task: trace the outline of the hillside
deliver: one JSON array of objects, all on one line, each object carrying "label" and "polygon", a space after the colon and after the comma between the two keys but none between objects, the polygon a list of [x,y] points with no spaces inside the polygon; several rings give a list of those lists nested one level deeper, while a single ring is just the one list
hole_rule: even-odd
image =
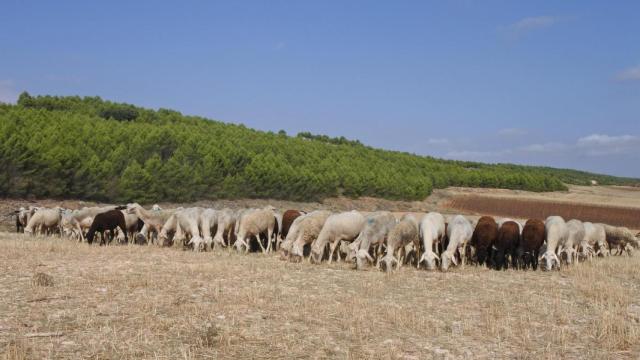
[{"label": "hillside", "polygon": [[264,132],[194,116],[185,116],[175,111],[165,109],[153,110],[103,100],[97,97],[73,97],[31,96],[24,92],[16,105],[0,104],[0,197],[69,197],[102,201],[185,201],[242,197],[296,200],[315,200],[337,196],[359,197],[364,196],[405,200],[424,199],[435,188],[458,186],[549,191],[566,189],[565,184],[587,184],[592,178],[602,184],[625,185],[637,184],[639,180],[600,175],[571,170],[501,164],[488,164],[445,160],[371,148],[357,141],[302,133],[294,137],[279,133]]}]

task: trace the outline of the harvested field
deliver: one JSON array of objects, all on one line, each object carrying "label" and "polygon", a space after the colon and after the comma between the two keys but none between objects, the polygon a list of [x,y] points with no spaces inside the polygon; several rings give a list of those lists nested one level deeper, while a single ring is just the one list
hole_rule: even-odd
[{"label": "harvested field", "polygon": [[544,219],[551,215],[559,215],[566,219],[578,219],[583,221],[600,222],[618,226],[624,226],[634,229],[640,229],[640,208],[630,207],[623,207],[577,203],[547,201],[543,200],[506,198],[484,196],[466,195],[464,196],[457,196],[445,202],[443,206],[467,213],[486,214],[527,219],[532,218]]},{"label": "harvested field", "polygon": [[403,268],[390,276],[376,271],[354,272],[348,264],[316,265],[279,261],[276,255],[241,255],[224,250],[201,254],[151,246],[91,246],[57,238],[27,238],[21,235],[0,233],[0,356],[9,359],[34,358],[144,358],[164,359],[227,358],[384,358],[421,359],[459,357],[536,359],[541,358],[636,358],[640,357],[640,257],[608,257],[557,272],[497,271],[468,267],[445,273]]}]

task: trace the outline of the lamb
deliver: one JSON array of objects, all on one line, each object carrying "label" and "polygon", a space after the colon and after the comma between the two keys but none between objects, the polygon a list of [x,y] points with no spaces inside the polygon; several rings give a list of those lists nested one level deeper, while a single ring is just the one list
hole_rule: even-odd
[{"label": "lamb", "polygon": [[500,227],[496,241],[493,250],[493,264],[497,270],[507,269],[506,255],[511,255],[512,267],[517,267],[517,256],[516,251],[520,241],[520,229],[517,222],[512,221],[505,221]]},{"label": "lamb", "polygon": [[566,256],[566,263],[570,266],[577,257],[577,249],[579,245],[583,240],[585,234],[585,230],[583,225],[581,221],[573,219],[566,223],[568,231],[568,235],[563,241],[559,242],[558,247],[558,254],[562,260],[562,257],[563,252]]},{"label": "lamb", "polygon": [[556,252],[560,243],[565,243],[568,236],[568,229],[566,223],[562,217],[558,216],[549,216],[545,222],[545,226],[546,248],[544,254],[539,257],[539,260],[544,260],[545,270],[550,271],[556,266],[559,268],[560,262]]},{"label": "lamb", "polygon": [[200,216],[204,209],[200,207],[194,207],[190,208],[186,208],[178,211],[171,216],[169,218],[162,227],[159,237],[160,243],[165,244],[169,241],[169,232],[177,232],[179,229],[184,231],[185,236],[189,241],[188,245],[193,245],[193,251],[199,251],[203,249],[204,241],[200,234]]},{"label": "lamb", "polygon": [[349,246],[349,251],[348,260],[355,258],[356,266],[356,270],[363,268],[367,260],[373,262],[374,260],[369,252],[372,247],[376,248],[376,253],[380,252],[390,230],[397,224],[397,220],[394,215],[389,212],[384,211],[373,213],[367,216],[365,223],[362,230],[356,239]]},{"label": "lamb", "polygon": [[[271,206],[268,206],[262,209],[254,210],[245,213],[240,217],[237,239],[235,244],[237,249],[241,251],[241,247],[245,247],[245,252],[248,252],[250,248],[249,243],[251,237],[254,237],[258,243],[263,253],[271,251],[271,245],[272,236],[276,227],[277,221],[274,212],[275,209]],[[267,246],[265,250],[259,235],[267,233]]]},{"label": "lamb", "polygon": [[233,236],[235,232],[236,215],[231,209],[225,208],[226,209],[219,210],[217,216],[217,230],[213,240],[214,243],[219,244],[224,247],[232,245]]},{"label": "lamb", "polygon": [[336,214],[329,216],[326,220],[317,238],[312,245],[310,260],[316,263],[320,263],[323,257],[325,248],[328,243],[330,247],[329,258],[329,263],[332,262],[333,253],[342,240],[350,242],[354,240],[359,234],[364,226],[365,220],[364,216],[356,210]]},{"label": "lamb", "polygon": [[87,234],[87,240],[89,244],[92,244],[96,232],[101,233],[101,240],[100,245],[105,244],[104,233],[107,229],[110,233],[110,238],[114,238],[114,230],[118,227],[124,233],[125,239],[128,243],[126,222],[125,221],[124,214],[120,210],[114,209],[96,215]]},{"label": "lamb", "polygon": [[538,265],[538,258],[540,250],[545,240],[545,225],[540,219],[529,219],[526,223],[523,229],[520,244],[518,248],[518,259],[521,260],[522,266],[525,270],[530,267],[534,270],[536,270]]},{"label": "lamb", "polygon": [[420,245],[419,232],[419,225],[414,215],[406,214],[401,219],[390,231],[388,235],[386,253],[380,262],[383,264],[386,271],[392,271],[394,261],[399,269],[402,263],[395,255],[396,251],[406,250],[407,246],[411,244],[413,249],[418,249]]},{"label": "lamb", "polygon": [[436,268],[436,260],[440,261],[439,252],[440,245],[446,233],[445,219],[440,213],[434,212],[428,212],[421,220],[419,226],[420,234],[423,244],[423,253],[419,261],[418,265],[423,262],[425,262],[427,269],[432,270]]},{"label": "lamb", "polygon": [[27,225],[24,229],[24,233],[32,235],[35,233],[42,234],[43,231],[54,231],[59,230],[61,219],[61,215],[62,209],[58,207],[59,208],[40,208],[31,216]]},{"label": "lamb", "polygon": [[594,224],[590,222],[585,222],[583,223],[585,231],[584,239],[580,245],[580,253],[582,258],[590,258],[593,256],[604,256],[608,255],[608,246],[606,240],[606,233],[603,224]]},{"label": "lamb", "polygon": [[461,215],[456,215],[448,225],[446,230],[447,232],[448,243],[445,251],[441,255],[441,271],[447,271],[451,263],[457,266],[456,255],[456,250],[460,254],[461,260],[461,264],[465,264],[466,250],[466,246],[473,234],[473,230],[468,220]]},{"label": "lamb", "polygon": [[476,259],[479,265],[484,265],[487,260],[491,258],[491,251],[494,244],[497,241],[499,229],[497,224],[493,217],[487,216],[483,216],[478,221],[469,244],[475,248],[475,253]]}]

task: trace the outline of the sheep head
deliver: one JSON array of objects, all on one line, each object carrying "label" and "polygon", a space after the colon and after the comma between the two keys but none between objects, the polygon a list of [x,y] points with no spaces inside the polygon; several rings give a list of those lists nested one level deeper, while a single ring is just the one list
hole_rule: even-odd
[{"label": "sheep head", "polygon": [[436,254],[431,251],[426,251],[426,252],[422,254],[419,264],[423,262],[425,262],[426,266],[428,270],[432,270],[436,268],[437,264],[436,260],[439,261],[440,259]]},{"label": "sheep head", "polygon": [[361,269],[364,267],[366,262],[373,263],[374,259],[370,256],[369,252],[364,249],[361,249],[356,252],[355,256],[356,262],[356,269]]},{"label": "sheep head", "polygon": [[453,262],[453,266],[457,266],[457,261],[455,255],[455,253],[447,250],[441,256],[441,270],[443,271],[447,271]]},{"label": "sheep head", "polygon": [[391,253],[389,253],[383,257],[380,263],[381,266],[384,271],[389,272],[393,270],[393,267],[394,263],[399,266],[399,262],[398,259],[394,257]]},{"label": "sheep head", "polygon": [[555,253],[547,251],[544,254],[539,257],[539,261],[543,261],[544,267],[543,269],[549,271],[553,270],[554,266],[559,268],[560,264],[560,261],[558,257]]}]

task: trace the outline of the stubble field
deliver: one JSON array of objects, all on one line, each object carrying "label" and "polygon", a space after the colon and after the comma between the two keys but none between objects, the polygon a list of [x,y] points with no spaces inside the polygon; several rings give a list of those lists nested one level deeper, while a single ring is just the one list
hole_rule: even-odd
[{"label": "stubble field", "polygon": [[[609,257],[556,272],[494,271],[469,266],[445,273],[403,268],[391,275],[375,271],[356,272],[347,264],[318,265],[282,262],[276,255],[241,255],[221,249],[203,254],[152,246],[91,246],[57,238],[25,238],[21,235],[2,233],[0,239],[0,353],[7,359],[40,358],[85,358],[102,359],[151,358],[158,359],[235,358],[349,358],[418,359],[463,357],[536,359],[541,358],[638,358],[640,354],[640,257]],[[50,276],[51,284],[36,281],[38,272]]]}]

